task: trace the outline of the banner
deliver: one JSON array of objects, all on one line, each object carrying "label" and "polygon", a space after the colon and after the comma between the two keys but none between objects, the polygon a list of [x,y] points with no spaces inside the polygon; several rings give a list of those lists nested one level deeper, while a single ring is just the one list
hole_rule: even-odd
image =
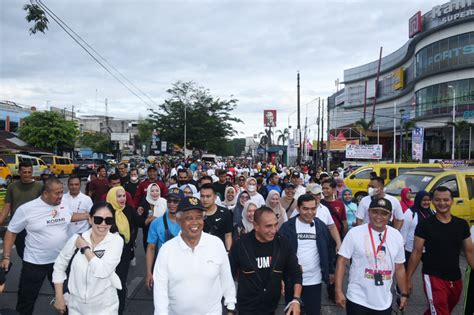
[{"label": "banner", "polygon": [[423,159],[424,134],[424,128],[422,127],[416,127],[413,129],[412,136],[412,160],[418,161],[422,161]]},{"label": "banner", "polygon": [[277,111],[275,110],[264,110],[264,126],[267,127],[276,127],[277,117]]},{"label": "banner", "polygon": [[377,144],[375,145],[364,145],[348,144],[346,147],[345,157],[347,158],[356,159],[367,159],[374,160],[381,159],[382,157],[382,145]]}]

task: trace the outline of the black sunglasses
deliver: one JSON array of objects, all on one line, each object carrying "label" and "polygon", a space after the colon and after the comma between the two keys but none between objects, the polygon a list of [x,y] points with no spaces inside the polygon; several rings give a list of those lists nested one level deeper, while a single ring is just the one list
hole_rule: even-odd
[{"label": "black sunglasses", "polygon": [[114,221],[114,218],[112,217],[107,217],[93,216],[93,220],[94,224],[99,225],[103,223],[105,220],[105,224],[108,225],[113,225]]}]

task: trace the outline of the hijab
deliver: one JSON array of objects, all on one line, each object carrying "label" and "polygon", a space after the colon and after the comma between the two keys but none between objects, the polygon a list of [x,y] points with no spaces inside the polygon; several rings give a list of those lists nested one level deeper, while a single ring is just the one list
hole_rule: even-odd
[{"label": "hijab", "polygon": [[195,185],[191,184],[184,184],[179,187],[180,190],[184,192],[185,189],[188,188],[191,190],[192,194],[192,196],[197,197],[197,187],[196,189]]},{"label": "hijab", "polygon": [[275,190],[271,190],[268,194],[266,201],[266,206],[272,209],[275,214],[276,214],[278,221],[278,228],[285,222],[289,219],[286,212],[279,202],[278,203],[276,207],[272,207],[271,204],[271,200],[274,195],[278,195],[278,196],[280,200],[280,194]]},{"label": "hijab", "polygon": [[[248,195],[253,196],[257,194],[258,193],[257,190],[257,180],[253,177],[248,177],[246,180],[246,191],[250,194]],[[255,190],[252,192],[249,191],[248,188],[250,181],[253,181],[251,180],[255,181]]]},{"label": "hijab", "polygon": [[[156,183],[151,183],[147,188],[146,201],[150,204],[151,208],[153,211],[153,216],[158,217],[162,216],[166,211],[167,205],[166,201],[165,199],[161,197],[161,191],[159,187]],[[157,187],[159,192],[159,195],[157,199],[153,199],[151,195],[151,191],[153,187]]]},{"label": "hijab", "polygon": [[117,199],[117,192],[121,190],[125,192],[124,188],[121,186],[117,186],[110,189],[107,194],[106,201],[111,204],[115,211],[115,219],[117,227],[119,232],[124,238],[127,244],[130,240],[130,227],[129,222],[126,216],[123,212],[125,205],[123,206],[120,205]]},{"label": "hijab", "polygon": [[[224,201],[223,203],[227,208],[232,209],[236,206],[237,200],[237,193],[234,187],[233,186],[230,186],[226,187],[224,195]],[[232,200],[228,200],[227,198],[227,194],[229,190],[233,190],[234,192],[234,199]]]},{"label": "hijab", "polygon": [[245,233],[251,232],[253,229],[254,228],[253,223],[248,220],[247,216],[247,212],[248,208],[250,205],[255,205],[258,209],[258,205],[254,202],[256,201],[248,200],[244,205],[242,213],[242,224],[245,230]]},{"label": "hijab", "polygon": [[348,188],[344,188],[341,193],[341,197],[340,198],[346,206],[351,205],[349,204],[353,203],[352,198],[350,199],[352,200],[347,201],[345,200],[344,195],[347,192],[349,192],[351,195],[352,196],[352,190]]},{"label": "hijab", "polygon": [[413,205],[410,209],[414,214],[416,214],[415,213],[419,215],[419,220],[422,218],[426,218],[430,216],[435,214],[435,213],[430,207],[426,208],[422,208],[422,201],[425,196],[431,196],[428,192],[424,191],[420,191],[416,194],[415,199]]},{"label": "hijab", "polygon": [[[412,189],[407,187],[402,189],[400,194],[401,198],[400,202],[403,212],[404,213],[405,213],[407,209],[411,208],[414,204],[414,202],[408,198],[408,193],[410,193]],[[421,200],[419,201],[421,202]],[[419,204],[421,205],[421,203]]]},{"label": "hijab", "polygon": [[250,199],[250,197],[249,193],[245,190],[238,194],[235,206],[233,210],[233,221],[234,225],[237,224],[239,224],[242,220],[242,214],[244,206],[245,205],[240,203],[240,198],[242,194],[248,194]]},{"label": "hijab", "polygon": [[338,176],[335,180],[337,184],[336,189],[336,198],[342,198],[343,194],[343,191],[347,188],[344,183],[343,179],[339,177]]}]

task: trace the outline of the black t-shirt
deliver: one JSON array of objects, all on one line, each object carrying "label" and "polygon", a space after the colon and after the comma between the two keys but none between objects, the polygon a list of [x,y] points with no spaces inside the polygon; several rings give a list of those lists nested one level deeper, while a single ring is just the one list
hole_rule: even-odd
[{"label": "black t-shirt", "polygon": [[225,233],[232,233],[233,227],[232,214],[228,209],[218,206],[216,211],[212,216],[207,216],[204,222],[204,232],[205,232],[218,237],[225,243]]},{"label": "black t-shirt", "polygon": [[257,240],[255,236],[251,237],[251,239],[254,244],[253,249],[255,250],[256,264],[257,268],[256,273],[257,271],[258,276],[264,284],[266,284],[270,275],[271,269],[272,258],[274,241],[263,243]]},{"label": "black t-shirt", "polygon": [[415,236],[419,237],[425,240],[425,252],[422,259],[423,262],[422,273],[435,276],[450,281],[461,279],[461,274],[459,264],[460,251],[463,246],[463,241],[470,236],[469,226],[466,221],[457,217],[453,216],[449,223],[443,223],[438,220],[436,216],[432,216],[418,223],[415,232]]},{"label": "black t-shirt", "polygon": [[127,192],[128,192],[133,196],[135,196],[137,189],[140,183],[138,180],[136,183],[129,181],[125,183],[124,188]]},{"label": "black t-shirt", "polygon": [[216,191],[219,195],[219,198],[222,200],[220,201],[224,201],[225,195],[225,190],[228,186],[232,186],[230,185],[232,184],[226,181],[224,184],[223,184],[219,182],[214,182],[213,185]]},{"label": "black t-shirt", "polygon": [[127,175],[123,177],[121,175],[120,177],[120,181],[122,186],[123,186],[128,182],[130,181],[130,177],[127,173]]}]

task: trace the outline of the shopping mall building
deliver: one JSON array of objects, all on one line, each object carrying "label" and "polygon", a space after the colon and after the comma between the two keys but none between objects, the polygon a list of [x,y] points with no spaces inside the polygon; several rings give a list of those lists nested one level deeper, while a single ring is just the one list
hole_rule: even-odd
[{"label": "shopping mall building", "polygon": [[[336,137],[342,132],[347,139],[351,130],[354,138],[354,122],[365,117],[366,122],[374,118],[374,122],[368,143],[377,143],[376,133],[378,128],[380,141],[383,145],[383,157],[390,160],[393,155],[393,136],[395,128],[396,150],[400,149],[400,124],[411,125],[416,122],[417,132],[423,132],[423,159],[444,157],[451,157],[452,127],[447,124],[453,121],[453,107],[455,107],[456,121],[465,120],[474,124],[474,0],[454,0],[447,3],[435,6],[427,13],[418,12],[411,18],[407,17],[408,41],[396,51],[381,58],[379,67],[379,60],[344,71],[344,88],[328,99],[331,134]],[[455,141],[456,150],[461,150],[465,159],[468,154],[470,133],[468,129],[461,133],[461,142]],[[402,146],[411,153],[412,128],[408,132],[408,142]]]}]

